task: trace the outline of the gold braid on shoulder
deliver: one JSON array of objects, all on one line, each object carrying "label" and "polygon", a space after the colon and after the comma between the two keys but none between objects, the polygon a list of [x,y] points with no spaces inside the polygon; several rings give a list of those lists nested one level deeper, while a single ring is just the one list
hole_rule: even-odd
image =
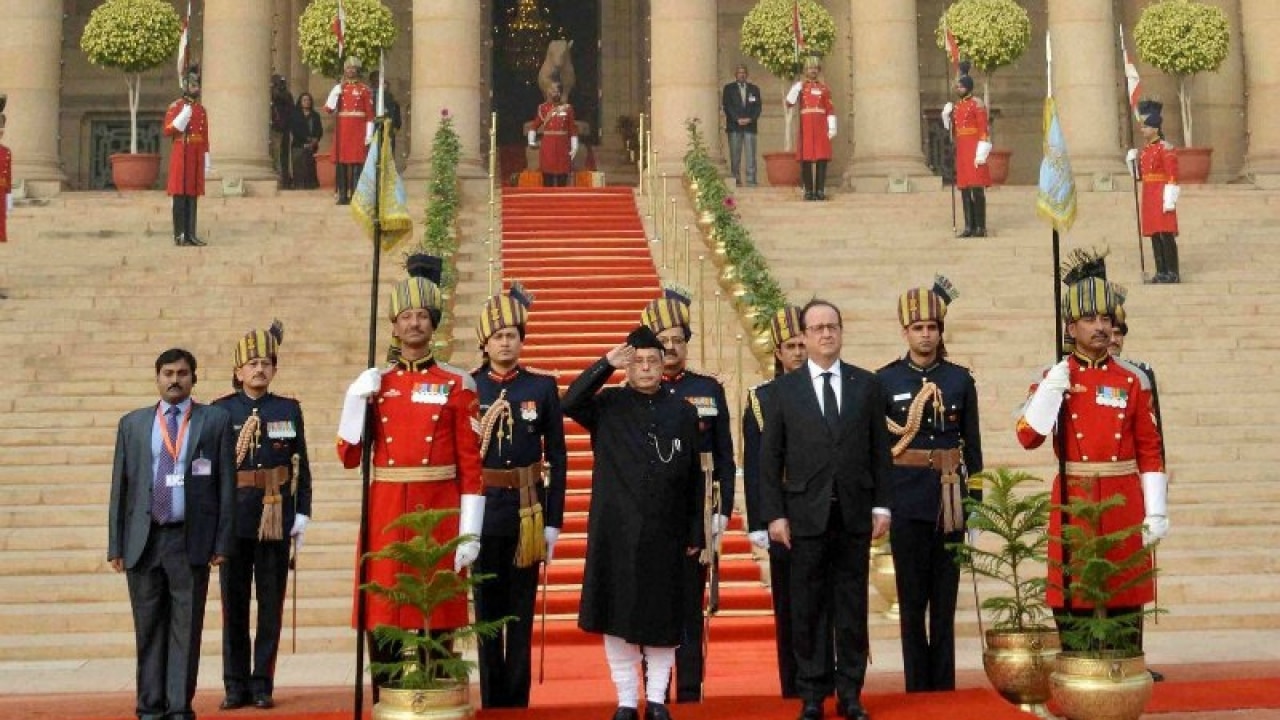
[{"label": "gold braid on shoulder", "polygon": [[888,429],[895,435],[901,437],[891,450],[892,456],[897,457],[908,447],[919,431],[924,412],[924,406],[933,399],[935,415],[941,415],[944,411],[942,392],[937,385],[926,380],[922,386],[921,390],[914,398],[909,408],[905,425],[899,425],[891,419],[887,420]]},{"label": "gold braid on shoulder", "polygon": [[494,436],[493,429],[497,426],[497,435],[500,449],[503,439],[511,437],[512,427],[512,421],[510,403],[505,399],[506,392],[504,388],[498,397],[485,413],[480,422],[480,435],[481,439],[480,456],[482,462],[486,455],[490,440]]},{"label": "gold braid on shoulder", "polygon": [[236,467],[240,466],[249,452],[251,448],[256,448],[259,438],[260,420],[255,407],[252,413],[246,420],[238,436],[236,444]]}]

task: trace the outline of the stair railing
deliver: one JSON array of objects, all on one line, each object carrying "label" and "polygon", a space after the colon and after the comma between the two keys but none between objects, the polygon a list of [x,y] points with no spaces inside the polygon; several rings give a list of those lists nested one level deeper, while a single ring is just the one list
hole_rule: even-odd
[{"label": "stair railing", "polygon": [[[497,206],[499,195],[500,181],[498,177],[497,112],[492,112],[489,133],[488,179],[489,183],[488,222],[488,232],[486,241],[488,297],[496,294],[495,284],[496,258],[501,257],[501,248],[500,217]],[[498,281],[501,285],[500,272],[498,272]]]}]

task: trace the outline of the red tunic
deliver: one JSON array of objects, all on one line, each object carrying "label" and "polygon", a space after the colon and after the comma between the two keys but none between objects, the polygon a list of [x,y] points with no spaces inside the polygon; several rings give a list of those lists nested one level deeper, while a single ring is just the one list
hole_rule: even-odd
[{"label": "red tunic", "polygon": [[[339,98],[336,111],[338,115],[333,147],[333,159],[334,163],[353,164],[361,164],[365,161],[367,150],[365,143],[367,124],[375,120],[374,92],[360,80],[342,83],[342,91]],[[326,112],[334,113],[326,107]]]},{"label": "red tunic", "polygon": [[[164,117],[163,133],[172,138],[167,185],[167,193],[171,196],[203,196],[205,189],[205,156],[209,149],[207,113],[200,103],[179,99],[170,104]],[[193,110],[185,131],[178,130],[171,125],[184,106],[189,104]]]},{"label": "red tunic", "polygon": [[[1098,499],[1117,494],[1124,495],[1125,503],[1103,515],[1100,532],[1105,534],[1144,523],[1145,513],[1140,472],[1163,472],[1160,436],[1153,411],[1150,390],[1136,370],[1110,358],[1092,367],[1077,354],[1069,359],[1072,390],[1065,397],[1066,461],[1086,463],[1097,462],[1135,461],[1139,472],[1111,477],[1089,477],[1069,474],[1071,497],[1091,497]],[[1119,592],[1107,607],[1134,607],[1150,602],[1154,599],[1154,581],[1148,581]],[[1062,573],[1054,564],[1062,558],[1062,547],[1056,540],[1050,543],[1049,591],[1048,600],[1051,607],[1060,608],[1064,605],[1061,591]],[[1027,450],[1039,447],[1046,439],[1019,417],[1016,428],[1018,440]],[[1113,559],[1122,559],[1142,548],[1141,534],[1134,534],[1107,556]],[[1051,538],[1060,538],[1060,512],[1051,512],[1049,533]],[[1060,503],[1061,478],[1055,478],[1051,501],[1056,505]],[[1114,578],[1112,588],[1121,585],[1131,575]],[[1091,606],[1073,598],[1072,608],[1086,608]]]},{"label": "red tunic", "polygon": [[832,147],[828,133],[828,116],[835,114],[830,87],[819,81],[811,81],[805,80],[803,84],[797,103],[800,107],[799,135],[796,154],[798,160],[804,162],[822,160],[830,160],[832,156]]},{"label": "red tunic", "polygon": [[[381,387],[369,411],[376,413],[372,483],[369,504],[370,551],[381,549],[391,541],[408,539],[407,531],[384,532],[385,526],[405,512],[420,509],[458,509],[461,494],[483,494],[478,437],[478,402],[473,379],[461,369],[434,363],[421,370],[410,370],[400,364],[392,366],[383,372]],[[380,598],[368,594],[364,626],[370,630],[382,623],[408,629],[424,627],[421,615],[414,608],[395,608]],[[467,623],[467,597],[461,597],[436,609],[428,626],[433,629],[452,629]],[[370,562],[366,579],[390,585],[400,565],[389,561]],[[363,448],[338,439],[338,454],[345,468],[359,466]],[[432,536],[445,543],[458,535],[459,517],[451,515],[437,526]],[[414,482],[412,473],[451,465],[457,471],[450,476]],[[440,564],[440,569],[452,569],[452,556]]]},{"label": "red tunic", "polygon": [[11,151],[5,145],[0,145],[0,242],[7,242],[7,196],[12,190],[12,160]]},{"label": "red tunic", "polygon": [[991,185],[990,172],[987,164],[974,167],[978,143],[982,141],[990,142],[988,118],[988,113],[980,101],[970,96],[955,103],[952,116],[952,124],[955,140],[955,162],[956,188],[987,187]]},{"label": "red tunic", "polygon": [[558,104],[549,101],[541,104],[538,108],[537,115],[531,123],[530,129],[535,130],[541,129],[542,139],[539,154],[540,171],[549,174],[567,174],[571,172],[572,167],[570,138],[576,136],[576,122],[572,106],[566,103]]},{"label": "red tunic", "polygon": [[1167,212],[1163,211],[1163,192],[1166,184],[1177,185],[1178,163],[1175,148],[1169,143],[1158,138],[1143,148],[1139,161],[1140,175],[1142,186],[1141,219],[1142,232],[1143,236],[1151,236],[1157,233],[1169,233],[1177,235],[1178,231],[1176,211]]}]

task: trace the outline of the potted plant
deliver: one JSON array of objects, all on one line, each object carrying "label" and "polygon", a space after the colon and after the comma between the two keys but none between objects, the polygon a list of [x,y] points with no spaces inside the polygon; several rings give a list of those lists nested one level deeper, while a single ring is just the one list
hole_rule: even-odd
[{"label": "potted plant", "polygon": [[[781,85],[780,98],[801,73],[804,56],[823,56],[830,52],[835,40],[835,23],[829,12],[815,0],[759,0],[746,15],[741,26],[740,48],[748,56],[760,63],[766,70],[779,79]],[[787,108],[784,113],[784,152],[764,152],[766,174],[771,185],[797,185],[799,181],[799,164],[793,153],[792,110]],[[794,16],[798,6],[802,29],[802,44],[797,40]]]},{"label": "potted plant", "polygon": [[1185,183],[1202,183],[1207,178],[1211,161],[1212,147],[1195,147],[1193,137],[1193,118],[1191,108],[1191,80],[1195,74],[1207,71],[1217,71],[1227,56],[1230,39],[1230,30],[1226,15],[1221,8],[1194,0],[1161,0],[1144,8],[1134,31],[1140,59],[1178,78],[1178,92],[1184,141],[1177,151],[1179,158],[1179,181]]},{"label": "potted plant", "polygon": [[[475,663],[452,653],[452,646],[457,640],[494,638],[504,624],[513,619],[508,617],[492,622],[475,622],[443,632],[401,628],[381,624],[372,630],[376,641],[382,644],[398,643],[402,650],[401,660],[390,663],[371,663],[370,671],[391,677],[391,683],[380,688],[380,700],[373,708],[373,720],[407,720],[414,717],[441,720],[469,718],[475,714],[469,700],[469,678]],[[367,553],[364,560],[391,560],[401,565],[393,585],[387,586],[373,581],[361,587],[397,606],[409,606],[417,610],[425,622],[440,605],[470,592],[474,586],[493,576],[455,573],[450,566],[457,546],[476,537],[464,534],[442,544],[433,538],[432,531],[441,520],[457,510],[420,510],[403,514],[386,528],[408,531],[408,539],[389,543],[379,551]]]},{"label": "potted plant", "polygon": [[157,67],[176,53],[182,30],[179,16],[170,3],[163,0],[107,0],[92,11],[80,40],[80,46],[90,63],[99,67],[120,69],[125,73],[130,113],[130,150],[128,154],[117,153],[111,156],[114,183],[119,190],[143,190],[153,186],[159,173],[160,154],[138,154],[137,121],[142,73]]},{"label": "potted plant", "polygon": [[[939,48],[946,49],[946,34],[949,29],[955,39],[962,57],[984,73],[982,101],[990,114],[989,88],[991,75],[998,69],[1016,62],[1026,50],[1030,40],[1030,20],[1027,12],[1016,0],[956,0],[943,14],[935,31],[935,39]],[[992,183],[998,185],[1007,181],[1010,149],[995,148],[991,152],[988,162]]]},{"label": "potted plant", "polygon": [[[1075,492],[1067,505],[1055,507],[1055,512],[1064,511],[1071,521],[1063,525],[1060,541],[1065,558],[1053,563],[1062,570],[1062,586],[1056,586],[1075,608],[1090,608],[1089,614],[1069,616],[1062,620],[1064,645],[1076,649],[1060,653],[1051,680],[1051,695],[1068,720],[1138,720],[1153,690],[1139,641],[1143,618],[1161,611],[1143,608],[1122,613],[1107,609],[1113,598],[1127,590],[1153,580],[1156,571],[1151,559],[1152,547],[1140,543],[1137,550],[1127,553],[1124,548],[1144,527],[1139,523],[1108,532],[1103,530],[1105,514],[1123,505],[1126,499],[1118,493],[1097,499]],[[1089,488],[1094,480],[1072,479],[1074,486]]]},{"label": "potted plant", "polygon": [[964,503],[969,516],[968,526],[1000,541],[991,549],[963,543],[951,546],[957,564],[963,569],[999,583],[1003,592],[984,599],[979,608],[992,616],[992,626],[984,631],[983,665],[990,682],[1002,697],[1030,712],[1043,715],[1044,703],[1050,698],[1049,678],[1060,643],[1055,627],[1046,624],[1049,614],[1046,602],[1047,581],[1042,572],[1047,560],[1050,495],[1047,491],[1027,492],[1027,486],[1044,481],[1026,472],[1002,468],[973,475],[969,483],[983,486],[982,500],[966,497]]},{"label": "potted plant", "polygon": [[458,247],[457,227],[460,204],[458,184],[458,168],[461,156],[461,141],[453,125],[453,119],[448,109],[442,108],[440,112],[440,122],[436,129],[429,158],[430,174],[428,179],[424,232],[418,250],[445,260],[440,287],[446,303],[440,326],[433,338],[433,353],[442,360],[447,360],[451,353],[454,321],[453,299],[458,280],[455,257]]}]

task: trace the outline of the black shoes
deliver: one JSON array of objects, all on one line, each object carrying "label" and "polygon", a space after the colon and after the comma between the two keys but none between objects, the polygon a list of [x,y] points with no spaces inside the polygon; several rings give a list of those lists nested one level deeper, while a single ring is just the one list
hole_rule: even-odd
[{"label": "black shoes", "polygon": [[838,703],[838,714],[842,717],[852,720],[869,720],[869,716],[858,700],[848,700]]},{"label": "black shoes", "polygon": [[644,720],[673,720],[664,704],[646,703],[644,715]]},{"label": "black shoes", "polygon": [[613,715],[612,720],[639,720],[639,714],[636,708],[626,707],[619,706]]},{"label": "black shoes", "polygon": [[824,717],[823,704],[821,701],[804,701],[802,705],[802,711],[797,720],[820,720]]},{"label": "black shoes", "polygon": [[814,196],[815,200],[820,201],[824,201],[827,199],[824,191],[815,191]]},{"label": "black shoes", "polygon": [[218,709],[225,710],[231,710],[246,707],[251,703],[249,696],[242,694],[228,694],[220,704]]},{"label": "black shoes", "polygon": [[1154,682],[1161,682],[1165,681],[1165,676],[1160,672],[1153,669],[1148,668],[1148,672]]},{"label": "black shoes", "polygon": [[259,693],[254,696],[253,703],[255,708],[264,710],[273,708],[275,704],[271,695],[264,693]]},{"label": "black shoes", "polygon": [[804,201],[813,201],[816,197],[814,193],[810,191],[806,191],[804,195]]},{"label": "black shoes", "polygon": [[188,236],[184,234],[179,234],[174,237],[174,242],[176,246],[193,246],[202,247],[207,245],[207,243],[195,235]]}]

